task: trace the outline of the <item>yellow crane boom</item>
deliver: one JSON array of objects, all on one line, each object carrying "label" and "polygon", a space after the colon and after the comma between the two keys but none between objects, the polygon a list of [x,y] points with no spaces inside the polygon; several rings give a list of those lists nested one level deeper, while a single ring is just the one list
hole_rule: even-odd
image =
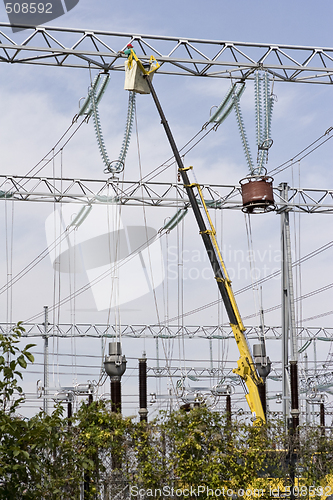
[{"label": "yellow crane boom", "polygon": [[[255,421],[258,425],[266,421],[261,401],[258,390],[258,385],[263,383],[257,372],[245,334],[246,329],[243,324],[231,285],[231,284],[216,238],[216,231],[214,227],[206,204],[202,192],[201,187],[197,184],[196,186],[209,223],[210,228],[207,232],[211,239],[220,264],[223,270],[224,276],[223,283],[226,289],[231,306],[235,314],[236,322],[230,324],[240,353],[240,357],[237,362],[237,368],[233,369],[233,372],[238,374],[244,381],[247,387],[248,392],[245,396],[251,411],[255,417]],[[217,281],[222,278],[214,277]]]},{"label": "yellow crane boom", "polygon": [[[239,350],[240,356],[237,362],[237,367],[233,371],[239,375],[246,385],[248,392],[245,396],[253,416],[255,425],[259,425],[265,422],[265,416],[259,393],[258,386],[264,382],[258,374],[245,333],[245,328],[242,321],[232,289],[230,280],[219,248],[215,236],[216,232],[212,222],[199,184],[190,182],[187,172],[194,167],[184,167],[183,163],[169,126],[149,76],[149,72],[147,72],[134,53],[132,55],[138,63],[147,83],[161,119],[161,122],[164,128],[178,166],[178,171],[182,178],[194,215],[196,219],[203,242],[223,301],[228,315],[230,324]],[[196,190],[200,199],[200,203],[205,211],[208,222],[208,228],[200,208],[198,198],[194,190]]]}]

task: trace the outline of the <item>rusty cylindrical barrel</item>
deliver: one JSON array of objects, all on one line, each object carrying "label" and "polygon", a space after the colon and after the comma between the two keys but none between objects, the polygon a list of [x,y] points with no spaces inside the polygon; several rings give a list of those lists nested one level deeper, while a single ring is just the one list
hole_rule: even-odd
[{"label": "rusty cylindrical barrel", "polygon": [[273,178],[266,175],[259,175],[257,176],[248,176],[240,181],[241,186],[243,206],[242,210],[246,213],[263,213],[275,210],[275,207],[273,191]]}]

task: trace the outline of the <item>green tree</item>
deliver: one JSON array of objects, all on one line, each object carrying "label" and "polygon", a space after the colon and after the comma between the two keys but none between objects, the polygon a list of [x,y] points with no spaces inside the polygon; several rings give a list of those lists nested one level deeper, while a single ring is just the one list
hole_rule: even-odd
[{"label": "green tree", "polygon": [[[16,414],[19,407],[25,398],[19,381],[22,377],[22,372],[33,359],[30,349],[35,345],[30,344],[21,349],[20,342],[23,330],[21,324],[10,334],[0,336],[0,500],[16,499],[55,500],[80,500],[80,486],[85,482],[85,500],[96,500],[102,490],[106,498],[112,498],[133,485],[147,490],[163,490],[164,486],[184,489],[205,487],[205,491],[193,497],[202,500],[212,498],[210,491],[224,488],[235,491],[264,490],[264,494],[258,493],[257,497],[270,498],[270,488],[290,486],[290,476],[295,472],[300,476],[299,485],[327,486],[333,484],[333,435],[327,431],[325,435],[320,428],[304,426],[293,436],[285,432],[283,421],[274,420],[259,428],[234,422],[230,424],[220,413],[201,406],[186,412],[179,410],[171,413],[161,412],[157,418],[149,423],[137,422],[110,411],[110,402],[96,401],[89,405],[84,403],[70,420],[64,418],[62,405],[57,406],[51,415],[45,415],[42,411],[27,421]],[[290,450],[293,450],[294,464],[290,460]]]},{"label": "green tree", "polygon": [[34,344],[30,344],[26,346],[21,350],[19,344],[24,329],[19,323],[13,331],[6,335],[0,334],[0,432],[0,475],[1,481],[0,498],[20,498],[20,495],[24,493],[25,485],[29,479],[29,465],[30,460],[29,445],[25,438],[27,433],[28,423],[15,415],[15,411],[24,400],[23,388],[19,385],[18,379],[23,379],[21,370],[26,368],[28,362],[33,362],[34,358],[30,351]]},{"label": "green tree", "polygon": [[30,349],[36,344],[29,344],[20,350],[19,343],[24,330],[20,323],[9,335],[0,335],[0,371],[1,375],[0,386],[1,390],[0,425],[0,500],[19,499],[77,499],[84,466],[84,460],[76,451],[79,439],[78,429],[68,426],[68,420],[63,418],[63,408],[57,407],[50,417],[41,412],[27,421],[14,413],[24,400],[24,394],[18,380],[23,378],[21,369],[25,369],[28,362],[34,362]]},{"label": "green tree", "polygon": [[18,378],[23,379],[21,368],[26,369],[28,361],[34,363],[34,357],[29,350],[36,344],[28,344],[21,350],[18,345],[20,341],[24,329],[19,322],[14,330],[6,335],[0,334],[0,407],[1,411],[10,414],[14,413],[16,409],[24,400],[23,390],[18,382]]}]

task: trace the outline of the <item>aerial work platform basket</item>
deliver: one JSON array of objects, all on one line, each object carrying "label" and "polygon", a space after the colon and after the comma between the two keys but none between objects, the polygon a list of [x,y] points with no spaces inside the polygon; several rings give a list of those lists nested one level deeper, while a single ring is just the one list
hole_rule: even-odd
[{"label": "aerial work platform basket", "polygon": [[150,90],[146,78],[150,78],[152,80],[154,72],[158,69],[159,65],[153,56],[151,56],[150,61],[146,63],[142,63],[135,55],[133,50],[128,59],[125,63],[125,82],[124,89],[142,94],[149,94]]}]

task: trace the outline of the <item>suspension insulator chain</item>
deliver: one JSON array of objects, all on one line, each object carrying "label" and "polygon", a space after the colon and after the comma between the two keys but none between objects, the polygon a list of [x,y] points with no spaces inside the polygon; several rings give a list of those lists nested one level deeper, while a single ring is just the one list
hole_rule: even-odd
[{"label": "suspension insulator chain", "polygon": [[235,94],[234,95],[233,102],[237,121],[243,146],[244,151],[247,163],[251,173],[252,174],[254,170],[254,166],[249,145],[247,138],[245,127],[240,107],[239,100],[239,96]]},{"label": "suspension insulator chain", "polygon": [[218,126],[224,121],[233,109],[235,110],[237,122],[246,159],[251,175],[262,175],[264,168],[264,163],[268,161],[268,151],[273,142],[271,138],[271,124],[274,100],[274,97],[270,90],[270,83],[267,71],[262,77],[259,71],[255,71],[255,105],[256,127],[256,138],[258,151],[257,158],[257,166],[253,162],[240,106],[240,100],[245,88],[245,82],[237,82],[232,85],[221,104],[217,108],[210,118],[208,123],[215,122]]},{"label": "suspension insulator chain", "polygon": [[259,174],[263,162],[264,150],[259,148],[262,143],[263,138],[262,119],[262,115],[261,92],[261,79],[259,71],[256,71],[255,76],[255,84],[254,88],[255,92],[255,104],[256,126],[256,138],[258,150],[257,157],[257,163],[258,167],[254,171],[254,173]]},{"label": "suspension insulator chain", "polygon": [[94,124],[95,132],[100,152],[104,163],[107,169],[109,169],[111,162],[108,156],[105,145],[101,127],[98,109],[96,101],[96,91],[94,87],[95,86],[91,86],[89,93],[90,100],[92,107],[92,112]]},{"label": "suspension insulator chain", "polygon": [[124,165],[130,142],[135,114],[135,105],[136,95],[134,91],[129,92],[129,97],[127,118],[124,136],[118,160],[111,161],[108,155],[105,144],[100,120],[98,108],[99,103],[106,89],[109,79],[109,75],[101,72],[94,80],[88,92],[88,95],[79,111],[78,116],[85,114],[85,115],[93,117],[94,127],[98,145],[103,162],[105,166],[104,172],[114,174],[120,173],[124,169]]},{"label": "suspension insulator chain", "polygon": [[[256,111],[257,133],[257,145],[258,149],[257,162],[257,167],[254,172],[257,175],[261,175],[264,163],[268,161],[268,151],[273,142],[271,138],[271,123],[274,100],[273,96],[270,92],[270,84],[267,72],[265,72],[262,78],[259,71],[257,71],[255,77],[255,89]],[[262,118],[264,115],[264,124],[262,123],[263,119]],[[263,90],[261,83],[263,79]]]},{"label": "suspension insulator chain", "polygon": [[110,167],[110,166],[105,169],[104,173],[111,172],[119,172],[123,170],[124,166],[125,159],[127,154],[130,142],[132,131],[135,113],[136,93],[130,90],[129,95],[127,118],[124,136],[120,153],[117,161],[116,161],[114,166]]}]

